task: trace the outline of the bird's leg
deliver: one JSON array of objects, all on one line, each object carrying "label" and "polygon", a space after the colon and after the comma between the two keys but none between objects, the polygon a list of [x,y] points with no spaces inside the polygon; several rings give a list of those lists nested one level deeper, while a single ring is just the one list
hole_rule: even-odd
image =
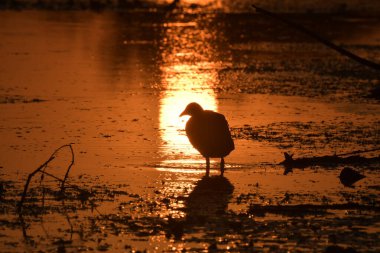
[{"label": "bird's leg", "polygon": [[206,177],[210,176],[209,175],[210,167],[210,161],[209,157],[206,157]]},{"label": "bird's leg", "polygon": [[221,159],[220,166],[221,172],[221,176],[223,176],[225,168],[225,164],[223,156]]}]

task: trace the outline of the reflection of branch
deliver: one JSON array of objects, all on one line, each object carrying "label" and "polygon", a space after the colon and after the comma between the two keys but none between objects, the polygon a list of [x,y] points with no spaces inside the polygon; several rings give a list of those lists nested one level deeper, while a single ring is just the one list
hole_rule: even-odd
[{"label": "reflection of branch", "polygon": [[[60,147],[54,151],[47,161],[46,161],[30,174],[29,175],[24,187],[24,189],[21,200],[18,207],[18,211],[20,212],[22,211],[22,207],[25,200],[30,182],[34,175],[38,173],[39,172],[47,175],[52,177],[61,182],[61,191],[65,190],[64,189],[64,184],[67,178],[69,172],[71,168],[74,163],[74,153],[71,144],[65,144]],[[57,152],[66,147],[70,148],[72,156],[72,159],[70,164],[66,172],[65,176],[63,180],[56,177],[44,171],[44,170],[50,162],[56,158],[56,156]]]},{"label": "reflection of branch", "polygon": [[50,237],[48,232],[44,225],[44,220],[42,215],[41,217],[41,221],[40,219],[41,224],[40,222],[42,230],[45,234],[46,238],[49,238]]},{"label": "reflection of branch", "polygon": [[[72,239],[74,230],[73,227],[72,223],[71,223],[69,215],[66,209],[64,207],[63,210],[63,214],[65,215],[67,223],[69,224],[70,228],[70,242]],[[62,202],[63,208],[65,205],[64,198],[63,197]]]},{"label": "reflection of branch", "polygon": [[19,219],[21,224],[23,236],[26,242],[29,242],[30,237],[27,234],[27,229],[28,225],[26,224],[24,219],[22,213],[19,213]]},{"label": "reflection of branch", "polygon": [[66,213],[66,219],[70,227],[70,239],[71,241],[73,237],[73,233],[74,231],[72,223],[71,223],[69,215]]},{"label": "reflection of branch", "polygon": [[359,56],[337,45],[318,34],[315,33],[306,28],[305,27],[290,21],[279,15],[266,10],[261,8],[254,5],[251,6],[256,9],[257,12],[268,16],[280,21],[285,24],[305,34],[323,44],[328,47],[329,47],[336,51],[340,54],[345,56],[361,64],[376,70],[379,71],[380,69],[380,64],[370,61]]}]

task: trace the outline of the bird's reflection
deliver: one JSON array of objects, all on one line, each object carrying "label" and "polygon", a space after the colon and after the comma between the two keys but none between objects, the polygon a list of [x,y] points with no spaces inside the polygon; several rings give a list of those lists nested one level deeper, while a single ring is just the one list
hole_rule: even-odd
[{"label": "bird's reflection", "polygon": [[227,211],[229,201],[235,188],[226,177],[220,176],[212,176],[210,177],[204,176],[201,180],[197,182],[193,190],[185,200],[184,207],[180,209],[185,213],[184,217],[175,217],[172,215],[168,216],[164,226],[165,232],[167,238],[174,238],[175,240],[179,240],[187,233],[201,228],[210,231],[214,231],[215,227],[225,227],[225,223],[229,218]]},{"label": "bird's reflection", "polygon": [[186,211],[188,219],[198,218],[203,217],[210,217],[222,214],[227,210],[228,203],[234,190],[234,186],[230,182],[228,179],[222,176],[213,176],[209,177],[205,176],[199,181],[197,183],[193,191],[189,195],[186,202]]}]

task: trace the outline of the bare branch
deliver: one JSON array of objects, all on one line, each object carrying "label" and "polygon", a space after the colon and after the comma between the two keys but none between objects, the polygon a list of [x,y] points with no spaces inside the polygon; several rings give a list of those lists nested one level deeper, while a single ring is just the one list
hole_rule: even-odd
[{"label": "bare branch", "polygon": [[[23,193],[20,201],[18,207],[18,211],[21,212],[22,210],[23,204],[25,200],[29,186],[30,182],[34,175],[38,173],[39,172],[43,174],[43,175],[47,175],[61,182],[61,191],[64,191],[64,185],[67,178],[70,170],[74,163],[74,154],[72,146],[72,143],[68,144],[66,144],[61,146],[55,150],[47,160],[35,170],[31,173],[28,176],[27,180],[25,184]],[[65,176],[63,180],[45,171],[44,170],[50,162],[56,158],[56,154],[62,149],[67,147],[71,149],[70,150],[72,155],[71,163],[67,169]]]}]

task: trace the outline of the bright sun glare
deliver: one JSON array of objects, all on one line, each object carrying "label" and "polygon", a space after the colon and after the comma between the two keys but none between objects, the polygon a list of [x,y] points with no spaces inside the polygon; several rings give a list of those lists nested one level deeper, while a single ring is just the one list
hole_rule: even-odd
[{"label": "bright sun glare", "polygon": [[[168,158],[164,163],[173,165],[174,160],[169,158],[175,155],[182,154],[184,159],[176,159],[175,162],[180,163],[179,167],[183,165],[204,162],[196,150],[191,145],[184,131],[186,123],[189,118],[188,116],[178,117],[181,113],[190,102],[196,102],[202,105],[203,109],[217,110],[217,104],[214,91],[208,85],[208,83],[213,83],[209,74],[201,73],[197,73],[192,66],[186,65],[181,66],[182,71],[173,77],[166,77],[167,89],[161,93],[160,108],[160,128],[161,138],[164,144],[162,147],[163,156]],[[197,79],[193,79],[195,75]]]},{"label": "bright sun glare", "polygon": [[[208,44],[204,36],[184,36],[177,34],[182,31],[180,26],[179,28],[166,30],[165,37],[167,44],[162,53],[163,63],[161,68],[162,72],[162,83],[164,88],[160,95],[159,123],[160,125],[160,135],[163,145],[161,145],[161,156],[165,159],[162,163],[161,169],[168,170],[182,168],[192,168],[194,164],[204,163],[204,159],[199,154],[191,145],[184,131],[188,116],[178,117],[189,103],[193,102],[197,102],[205,109],[217,111],[217,102],[215,93],[213,87],[217,81],[217,74],[214,68],[209,66],[213,63],[203,55],[201,60],[188,60],[189,54],[195,45],[203,44],[203,49],[209,53],[212,49],[209,43]],[[206,31],[196,31],[201,35]]]}]

